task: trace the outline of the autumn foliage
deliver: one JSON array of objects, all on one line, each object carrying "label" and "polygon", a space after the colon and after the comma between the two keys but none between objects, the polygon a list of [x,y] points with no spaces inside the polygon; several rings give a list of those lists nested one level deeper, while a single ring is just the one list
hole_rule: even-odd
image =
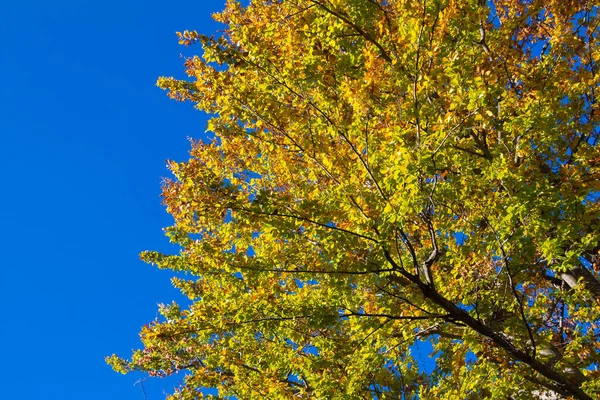
[{"label": "autumn foliage", "polygon": [[[121,373],[138,369],[157,377],[181,372],[182,384],[169,399],[202,399],[202,387],[219,388],[218,398],[257,399],[516,399],[551,398],[596,399],[600,394],[600,205],[600,110],[597,102],[600,6],[597,0],[285,0],[252,2],[248,7],[231,0],[215,18],[226,26],[222,33],[211,38],[190,30],[179,34],[182,45],[198,44],[202,54],[185,60],[189,81],[160,77],[158,84],[174,99],[191,102],[213,116],[207,126],[213,140],[193,142],[190,161],[168,163],[175,177],[164,184],[163,199],[176,224],[165,231],[182,249],[178,255],[144,252],[141,258],[160,267],[180,272],[172,283],[193,301],[185,308],[174,304],[161,307],[162,318],[142,328],[143,347],[128,360],[112,356],[108,362]],[[422,367],[415,343],[432,343],[434,368]]]}]

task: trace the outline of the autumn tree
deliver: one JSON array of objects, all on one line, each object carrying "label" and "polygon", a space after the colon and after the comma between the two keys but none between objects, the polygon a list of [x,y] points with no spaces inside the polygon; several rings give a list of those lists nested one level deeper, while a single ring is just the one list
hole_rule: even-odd
[{"label": "autumn tree", "polygon": [[[176,222],[165,232],[182,250],[176,256],[144,251],[143,260],[179,272],[172,283],[191,299],[190,307],[161,306],[162,317],[140,331],[144,347],[127,360],[112,355],[108,361],[118,372],[143,371],[157,377],[182,372],[182,384],[169,399],[202,399],[202,387],[219,388],[218,398],[257,399],[468,399],[597,398],[600,394],[600,205],[600,175],[598,81],[600,5],[597,0],[264,0],[245,6],[231,0],[215,19],[225,25],[224,32],[211,37],[188,31],[178,34],[183,45],[199,44],[202,54],[184,61],[189,80],[160,78],[157,84],[177,100],[190,102],[213,117],[207,125],[213,140],[193,142],[190,161],[168,163],[175,178],[164,183],[163,200]],[[420,368],[414,346],[421,340],[433,344],[435,369]]]}]

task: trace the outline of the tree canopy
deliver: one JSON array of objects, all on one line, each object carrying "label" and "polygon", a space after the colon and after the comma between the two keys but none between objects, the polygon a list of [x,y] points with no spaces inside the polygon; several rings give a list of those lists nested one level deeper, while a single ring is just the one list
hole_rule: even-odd
[{"label": "tree canopy", "polygon": [[[157,84],[176,100],[189,102],[212,116],[207,126],[213,140],[193,142],[188,162],[168,162],[175,179],[165,180],[162,196],[175,222],[165,233],[182,248],[178,255],[143,252],[144,261],[181,273],[171,281],[192,301],[190,306],[161,305],[161,317],[141,329],[143,347],[126,360],[114,355],[107,359],[117,372],[143,371],[154,377],[182,373],[182,384],[169,399],[202,399],[202,388],[219,388],[218,398],[257,399],[509,399],[554,398],[593,399],[600,395],[600,205],[600,173],[598,84],[600,6],[597,0],[264,0],[244,5],[232,0],[214,18],[225,25],[223,32],[209,37],[190,30],[178,34],[182,45],[198,44],[202,54],[184,60],[189,79],[160,78]],[[420,365],[414,344],[427,340],[433,347],[434,369]]]}]

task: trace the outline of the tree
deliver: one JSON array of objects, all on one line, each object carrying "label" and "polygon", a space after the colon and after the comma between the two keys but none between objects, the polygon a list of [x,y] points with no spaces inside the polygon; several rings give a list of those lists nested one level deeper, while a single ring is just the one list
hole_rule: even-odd
[{"label": "tree", "polygon": [[[227,26],[221,35],[211,38],[190,30],[179,34],[181,44],[201,44],[203,54],[184,61],[190,81],[161,77],[157,83],[175,99],[194,103],[197,108],[214,116],[207,125],[215,140],[193,142],[190,161],[168,163],[175,178],[164,183],[163,200],[176,223],[165,232],[182,250],[177,256],[144,251],[144,261],[188,275],[173,278],[173,284],[192,300],[188,309],[175,304],[160,307],[162,318],[141,329],[144,347],[127,360],[112,356],[107,359],[117,372],[140,370],[157,377],[185,371],[182,385],[169,399],[200,399],[202,387],[219,388],[219,398],[420,399],[508,399],[555,398],[590,399],[600,395],[600,206],[599,106],[597,100],[599,2],[592,0],[511,0],[471,1],[441,0],[264,0],[245,6],[231,0],[215,18]],[[432,371],[419,366],[414,345],[421,340],[432,343],[436,365]]]}]

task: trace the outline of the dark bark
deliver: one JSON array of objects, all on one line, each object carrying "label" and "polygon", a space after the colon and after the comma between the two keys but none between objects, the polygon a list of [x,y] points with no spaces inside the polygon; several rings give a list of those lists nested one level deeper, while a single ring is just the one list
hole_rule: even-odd
[{"label": "dark bark", "polygon": [[401,274],[418,286],[424,297],[445,310],[453,320],[468,326],[479,334],[492,340],[498,347],[503,349],[515,359],[528,365],[535,371],[553,383],[549,386],[558,393],[568,393],[577,399],[584,400],[593,400],[579,386],[571,382],[563,375],[537,360],[529,354],[519,349],[499,332],[479,321],[460,308],[455,304],[444,297],[438,292],[430,286],[420,280],[418,276],[409,273],[398,265],[387,250],[384,250],[385,257],[392,266]]}]

